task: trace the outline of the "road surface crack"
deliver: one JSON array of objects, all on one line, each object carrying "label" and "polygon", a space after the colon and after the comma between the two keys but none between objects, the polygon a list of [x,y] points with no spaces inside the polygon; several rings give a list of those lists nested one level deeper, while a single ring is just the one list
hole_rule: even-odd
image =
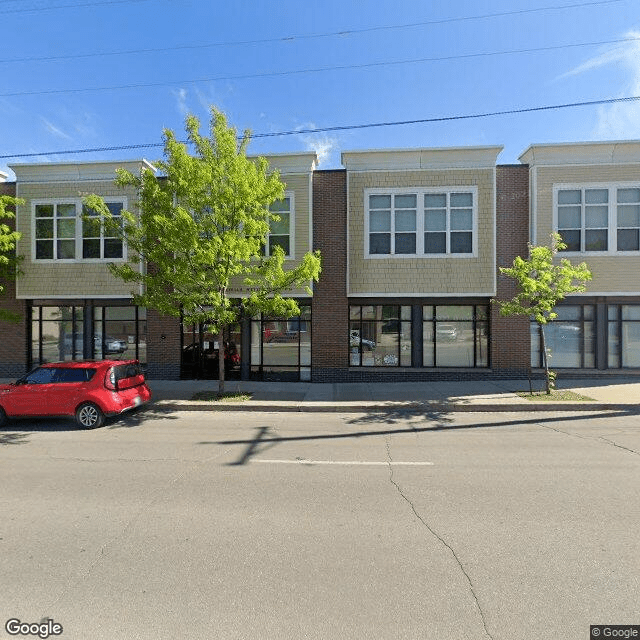
[{"label": "road surface crack", "polygon": [[603,436],[587,436],[569,432],[541,423],[537,423],[537,425],[545,429],[571,437],[598,442],[599,441],[613,447],[621,449],[635,455],[640,455],[640,452],[637,451],[619,444],[614,441]]},{"label": "road surface crack", "polygon": [[467,582],[483,626],[484,631],[487,637],[493,640],[493,637],[488,630],[485,617],[470,576],[453,547],[434,529],[429,524],[420,514],[411,500],[406,496],[398,482],[394,479],[393,464],[393,460],[391,456],[389,439],[388,438],[386,444],[388,463],[390,476],[389,477],[391,483],[396,489],[402,498],[410,507],[415,516],[430,533],[435,538],[448,550],[459,567]]}]

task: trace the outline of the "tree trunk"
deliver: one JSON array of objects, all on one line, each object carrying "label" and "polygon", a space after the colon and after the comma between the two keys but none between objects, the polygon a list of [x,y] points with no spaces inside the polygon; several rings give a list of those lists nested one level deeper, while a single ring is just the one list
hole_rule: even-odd
[{"label": "tree trunk", "polygon": [[224,336],[224,332],[225,326],[220,326],[218,333],[218,346],[219,372],[218,395],[223,394],[225,389],[225,353]]},{"label": "tree trunk", "polygon": [[543,362],[545,370],[545,375],[546,393],[549,395],[551,392],[549,371],[547,353],[545,336],[544,325],[540,323],[539,325],[541,334],[541,343],[543,354]]}]

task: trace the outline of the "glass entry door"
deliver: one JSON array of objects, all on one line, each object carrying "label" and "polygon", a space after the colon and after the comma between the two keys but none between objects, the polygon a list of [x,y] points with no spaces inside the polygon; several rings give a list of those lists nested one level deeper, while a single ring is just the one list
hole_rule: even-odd
[{"label": "glass entry door", "polygon": [[[205,323],[187,325],[182,323],[182,334],[181,379],[218,379],[220,347],[217,334],[214,334],[212,325]],[[224,355],[225,379],[232,380],[239,380],[241,367],[241,329],[239,323],[226,328],[224,336]]]}]

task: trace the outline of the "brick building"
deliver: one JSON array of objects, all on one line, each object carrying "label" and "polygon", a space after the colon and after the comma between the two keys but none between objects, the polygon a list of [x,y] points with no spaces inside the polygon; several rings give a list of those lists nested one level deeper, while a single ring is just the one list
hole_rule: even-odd
[{"label": "brick building", "polygon": [[[388,381],[526,376],[542,364],[538,331],[526,318],[500,318],[494,300],[513,297],[515,285],[497,269],[527,254],[527,243],[547,244],[551,231],[559,231],[568,245],[566,255],[573,261],[586,261],[595,275],[585,294],[568,298],[559,308],[559,318],[547,328],[547,341],[553,352],[552,367],[571,369],[574,375],[607,375],[640,369],[640,141],[533,145],[522,154],[519,165],[497,165],[500,147],[352,151],[342,153],[343,170],[318,170],[313,152],[268,156],[286,184],[285,198],[275,205],[282,220],[269,239],[283,246],[292,264],[309,250],[321,249],[324,270],[311,298],[302,291],[290,292],[300,301],[301,315],[295,318],[250,317],[229,330],[227,338],[238,355],[229,377],[326,381]],[[135,194],[114,187],[113,176],[118,165],[135,172],[152,166],[143,161],[12,165],[16,182],[0,181],[0,192],[25,199],[16,212],[23,276],[6,284],[2,306],[18,311],[24,320],[17,325],[1,325],[0,376],[20,375],[38,362],[93,357],[138,357],[153,378],[208,377],[217,373],[206,354],[218,349],[208,324],[193,326],[132,305],[129,287],[111,276],[104,263],[126,259],[127,246],[82,219],[82,196],[93,191],[104,197],[113,214],[135,205]]]}]

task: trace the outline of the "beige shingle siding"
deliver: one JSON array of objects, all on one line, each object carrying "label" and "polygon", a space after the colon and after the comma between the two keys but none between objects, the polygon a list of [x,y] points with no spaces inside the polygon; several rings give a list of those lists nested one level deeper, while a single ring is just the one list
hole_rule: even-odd
[{"label": "beige shingle siding", "polygon": [[[553,213],[554,209],[553,192],[554,185],[566,184],[577,185],[599,185],[606,186],[617,183],[634,182],[640,185],[640,164],[604,164],[595,166],[570,166],[556,167],[542,166],[534,169],[535,180],[531,180],[535,190],[533,203],[535,219],[535,232],[534,244],[548,244],[553,228]],[[640,272],[640,256],[616,255],[601,256],[590,254],[582,256],[578,254],[569,254],[569,259],[574,263],[585,261],[592,271],[593,279],[587,285],[586,296],[590,293],[637,293],[640,289],[640,282],[637,276]]]},{"label": "beige shingle siding", "polygon": [[[494,253],[495,231],[495,170],[491,168],[472,169],[408,171],[348,172],[349,294],[408,294],[459,295],[492,294],[495,286],[495,258]],[[408,192],[410,188],[451,187],[477,187],[477,255],[473,257],[424,257],[408,258],[393,256],[386,258],[365,258],[365,190],[372,188],[386,188],[393,189],[406,187]]]},{"label": "beige shingle siding", "polygon": [[137,198],[134,189],[121,189],[112,182],[73,182],[23,183],[17,182],[18,197],[25,199],[25,204],[18,207],[17,225],[22,237],[18,245],[18,252],[25,256],[22,266],[23,274],[17,281],[17,297],[22,298],[77,297],[110,296],[115,297],[130,297],[132,286],[117,279],[110,273],[105,263],[82,261],[77,262],[35,261],[32,252],[32,236],[33,200],[52,200],[70,198],[81,198],[91,193],[96,193],[102,197],[127,198],[127,208],[131,211]]},{"label": "beige shingle siding", "polygon": [[[294,260],[285,260],[284,269],[290,269],[299,264],[306,253],[312,250],[310,237],[311,215],[311,210],[309,198],[311,173],[303,174],[293,174],[281,175],[281,179],[285,186],[285,192],[293,193],[294,207],[294,217],[293,242]],[[246,288],[239,282],[231,289],[231,293],[246,294]],[[288,291],[287,295],[306,297],[308,294],[302,289],[293,289]]]}]

